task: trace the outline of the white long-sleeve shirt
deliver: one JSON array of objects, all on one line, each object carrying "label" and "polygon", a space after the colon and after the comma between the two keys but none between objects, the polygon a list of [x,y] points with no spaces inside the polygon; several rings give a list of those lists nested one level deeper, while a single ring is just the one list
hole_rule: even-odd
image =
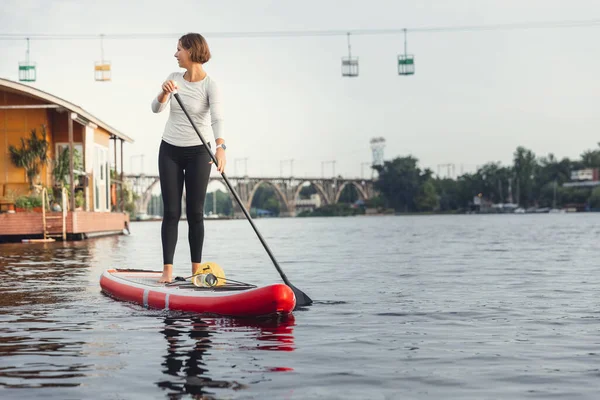
[{"label": "white long-sleeve shirt", "polygon": [[[208,75],[202,80],[197,82],[188,82],[183,77],[183,72],[173,72],[166,78],[176,82],[179,95],[186,109],[205,140],[211,142],[218,138],[223,138],[223,122],[222,103],[220,93],[215,81]],[[169,102],[171,103],[169,116],[163,134],[162,139],[171,145],[183,147],[202,145],[201,141],[188,119],[176,100],[171,101],[171,94],[165,103],[159,103],[157,96],[153,101],[151,106],[153,113],[158,113],[164,110]]]}]

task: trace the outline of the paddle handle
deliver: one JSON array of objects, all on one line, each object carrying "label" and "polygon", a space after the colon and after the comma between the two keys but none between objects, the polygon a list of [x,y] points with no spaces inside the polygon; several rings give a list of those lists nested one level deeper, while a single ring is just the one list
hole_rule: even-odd
[{"label": "paddle handle", "polygon": [[[291,286],[291,284],[282,270],[269,247],[256,226],[249,213],[246,209],[240,197],[231,184],[224,172],[220,172],[230,192],[234,197],[259,239],[270,258],[280,275],[286,285]],[[178,93],[174,91],[174,96],[180,106],[190,121],[193,128],[208,151],[215,166],[219,166],[215,156],[200,132],[193,122],[191,117],[184,105]]]}]

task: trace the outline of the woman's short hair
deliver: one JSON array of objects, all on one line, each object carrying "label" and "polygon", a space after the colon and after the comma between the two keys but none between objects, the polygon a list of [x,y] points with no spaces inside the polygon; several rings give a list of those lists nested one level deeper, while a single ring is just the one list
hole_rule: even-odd
[{"label": "woman's short hair", "polygon": [[203,64],[209,61],[211,57],[211,54],[206,39],[201,35],[197,33],[189,33],[182,36],[179,40],[183,48],[190,51],[190,57],[192,62],[201,63]]}]

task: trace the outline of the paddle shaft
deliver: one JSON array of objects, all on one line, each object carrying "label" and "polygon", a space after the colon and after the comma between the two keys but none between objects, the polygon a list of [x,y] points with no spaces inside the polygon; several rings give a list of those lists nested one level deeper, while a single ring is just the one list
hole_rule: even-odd
[{"label": "paddle shaft", "polygon": [[[231,194],[232,194],[242,210],[266,251],[278,272],[286,285],[292,286],[287,277],[280,267],[269,247],[254,223],[250,215],[243,204],[242,200],[234,189],[226,176],[225,172],[221,172],[221,174]],[[192,126],[207,150],[215,166],[219,166],[215,156],[205,140],[196,126],[193,122],[178,93],[174,92],[174,96],[182,109],[190,121]]]}]

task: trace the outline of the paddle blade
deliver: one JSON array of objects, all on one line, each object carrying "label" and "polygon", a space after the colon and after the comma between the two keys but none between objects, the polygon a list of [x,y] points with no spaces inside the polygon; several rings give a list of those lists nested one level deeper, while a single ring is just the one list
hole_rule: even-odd
[{"label": "paddle blade", "polygon": [[310,306],[313,302],[311,298],[299,289],[294,286],[290,284],[287,285],[292,289],[296,298],[296,308],[301,307]]}]

